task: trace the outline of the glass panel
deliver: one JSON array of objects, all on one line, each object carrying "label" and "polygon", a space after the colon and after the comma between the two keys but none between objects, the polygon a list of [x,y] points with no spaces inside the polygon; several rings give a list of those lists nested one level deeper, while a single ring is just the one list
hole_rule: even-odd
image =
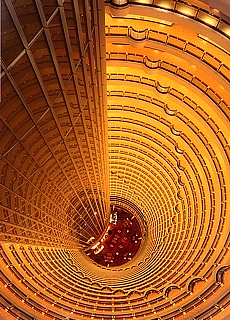
[{"label": "glass panel", "polygon": [[220,65],[220,61],[215,58],[215,57],[210,54],[206,52],[202,59],[204,61],[214,68],[217,69],[218,69]]},{"label": "glass panel", "polygon": [[177,90],[172,88],[171,90],[170,88],[170,94],[171,94],[180,99],[181,101],[184,97],[184,95],[180,92]]},{"label": "glass panel", "polygon": [[199,106],[196,110],[199,115],[200,115],[206,122],[209,117],[208,113],[200,107]]},{"label": "glass panel", "polygon": [[131,54],[133,55],[129,55],[129,60],[134,61],[141,62],[142,64],[143,60],[143,56],[141,55],[135,54]]},{"label": "glass panel", "polygon": [[219,73],[220,72],[229,82],[230,78],[230,70],[227,66],[223,65],[220,67]]},{"label": "glass panel", "polygon": [[116,26],[111,26],[110,29],[110,34],[113,35],[123,35],[127,36],[129,31],[128,27],[124,26],[125,27],[121,26],[122,27]]},{"label": "glass panel", "polygon": [[196,56],[200,58],[202,57],[203,51],[202,49],[197,47],[190,43],[188,43],[185,50],[195,56]]},{"label": "glass panel", "polygon": [[230,111],[229,107],[225,101],[220,101],[219,105],[220,109],[224,112],[228,119],[229,118],[230,120]]},{"label": "glass panel", "polygon": [[208,88],[207,92],[206,92],[209,97],[217,104],[220,104],[218,103],[222,100],[221,99],[211,88]]},{"label": "glass panel", "polygon": [[145,61],[145,65],[150,68],[154,68],[152,69],[157,68],[159,67],[159,61],[152,61],[147,58]]},{"label": "glass panel", "polygon": [[207,24],[211,26],[216,27],[218,23],[219,19],[201,10],[199,10],[197,17],[197,19],[202,21]]},{"label": "glass panel", "polygon": [[181,39],[171,36],[169,36],[168,40],[168,44],[170,44],[171,45],[179,48],[182,49],[185,47],[185,43],[187,43],[182,39]]},{"label": "glass panel", "polygon": [[229,24],[225,23],[227,22],[221,21],[220,22],[218,26],[218,29],[222,31],[224,33],[229,37],[230,37],[230,28]]},{"label": "glass panel", "polygon": [[169,71],[173,73],[176,73],[177,67],[178,66],[173,65],[163,61],[161,64],[161,68],[162,68]]},{"label": "glass panel", "polygon": [[167,38],[167,34],[151,30],[149,32],[149,39],[152,40],[158,41],[161,42],[166,43]]},{"label": "glass panel", "polygon": [[191,6],[183,3],[177,3],[176,6],[176,10],[185,15],[192,16],[190,17],[195,17],[197,12],[197,8]]},{"label": "glass panel", "polygon": [[197,104],[195,102],[189,98],[185,96],[184,100],[182,100],[194,110],[197,108]]},{"label": "glass panel", "polygon": [[203,82],[196,78],[193,78],[192,83],[196,85],[197,87],[203,91],[206,91],[207,87],[207,85],[203,83]]},{"label": "glass panel", "polygon": [[191,74],[186,71],[182,69],[178,69],[177,74],[184,78],[185,79],[189,80],[187,81],[192,81],[193,76],[191,75],[193,74]]},{"label": "glass panel", "polygon": [[151,5],[153,1],[154,0],[134,0],[130,2],[132,2],[142,4]]},{"label": "glass panel", "polygon": [[130,37],[136,40],[144,40],[146,38],[145,31],[137,31],[133,29],[131,29],[130,32]]},{"label": "glass panel", "polygon": [[174,8],[174,1],[172,0],[156,0],[154,1],[155,5],[156,5],[163,8],[168,9],[169,9],[173,10]]},{"label": "glass panel", "polygon": [[[110,59],[113,60],[117,60],[115,59],[120,60],[126,60],[126,54],[124,53],[110,53]],[[129,56],[128,57],[129,59]]]}]

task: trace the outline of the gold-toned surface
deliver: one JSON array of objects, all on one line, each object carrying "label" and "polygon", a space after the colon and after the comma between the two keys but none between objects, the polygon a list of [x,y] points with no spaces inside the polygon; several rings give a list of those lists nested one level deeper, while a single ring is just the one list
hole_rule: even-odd
[{"label": "gold-toned surface", "polygon": [[[230,207],[229,199],[230,189],[230,101],[229,18],[222,12],[208,6],[209,1],[193,1],[187,2],[167,0],[113,1],[104,3],[99,1],[16,1],[4,0],[2,4],[2,51],[1,154],[1,259],[2,280],[0,289],[3,294],[1,316],[5,319],[20,317],[24,319],[146,319],[227,320],[230,314],[229,245]],[[142,248],[132,260],[123,266],[111,268],[98,265],[89,259],[84,250],[96,243],[108,226],[109,212],[109,196],[111,203],[137,212],[146,229]]]}]

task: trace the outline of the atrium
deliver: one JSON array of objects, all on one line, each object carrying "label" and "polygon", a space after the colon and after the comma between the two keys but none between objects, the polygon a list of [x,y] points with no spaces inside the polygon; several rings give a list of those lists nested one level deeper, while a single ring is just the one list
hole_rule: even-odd
[{"label": "atrium", "polygon": [[0,320],[78,320],[82,319],[109,320],[230,320],[230,70],[230,2],[224,0],[1,0],[2,31],[1,68],[0,141],[1,156],[0,163],[1,176],[0,193],[1,299]]}]

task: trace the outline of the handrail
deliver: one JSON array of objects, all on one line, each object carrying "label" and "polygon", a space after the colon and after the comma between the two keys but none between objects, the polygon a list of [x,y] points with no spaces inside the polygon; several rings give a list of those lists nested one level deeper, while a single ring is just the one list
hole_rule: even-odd
[{"label": "handrail", "polygon": [[168,45],[189,54],[203,62],[210,67],[216,72],[222,76],[226,81],[230,82],[230,68],[223,63],[217,58],[202,48],[197,46],[192,43],[181,38],[170,35],[164,32],[160,32],[155,30],[149,30],[147,29],[140,31],[128,26],[106,26],[106,36],[117,36],[128,37],[133,40],[138,41],[142,41],[147,40],[154,41]]},{"label": "handrail", "polygon": [[[204,93],[220,108],[228,119],[230,115],[230,110],[228,105],[226,101],[217,94],[211,87],[206,84],[201,80],[192,74],[185,70],[177,66],[162,60],[158,60],[154,61],[150,60],[149,58],[145,56],[128,53],[111,52],[107,54],[107,61],[109,60],[128,61],[133,62],[140,63],[144,65],[148,68],[153,70],[156,69],[161,69],[176,75],[184,80],[189,82]],[[138,55],[138,60],[137,58]]]},{"label": "handrail", "polygon": [[163,0],[165,1],[154,0],[149,2],[148,0],[142,1],[144,0],[106,0],[105,3],[117,7],[124,7],[130,5],[141,5],[158,8],[166,10],[171,12],[175,12],[175,13],[199,22],[211,28],[225,36],[226,38],[230,39],[230,25],[228,21],[217,15],[209,12],[208,11],[193,4],[188,4],[183,1],[179,0]]}]

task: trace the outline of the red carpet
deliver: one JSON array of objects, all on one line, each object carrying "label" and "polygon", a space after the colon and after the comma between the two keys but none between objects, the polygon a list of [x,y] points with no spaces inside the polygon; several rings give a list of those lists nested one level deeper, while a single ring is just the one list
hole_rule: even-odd
[{"label": "red carpet", "polygon": [[88,254],[95,262],[101,265],[109,267],[118,266],[123,264],[131,260],[138,250],[140,246],[141,242],[141,230],[139,224],[137,220],[131,213],[126,210],[116,207],[112,211],[111,215],[112,219],[107,232],[101,241],[96,248],[90,250]]}]

